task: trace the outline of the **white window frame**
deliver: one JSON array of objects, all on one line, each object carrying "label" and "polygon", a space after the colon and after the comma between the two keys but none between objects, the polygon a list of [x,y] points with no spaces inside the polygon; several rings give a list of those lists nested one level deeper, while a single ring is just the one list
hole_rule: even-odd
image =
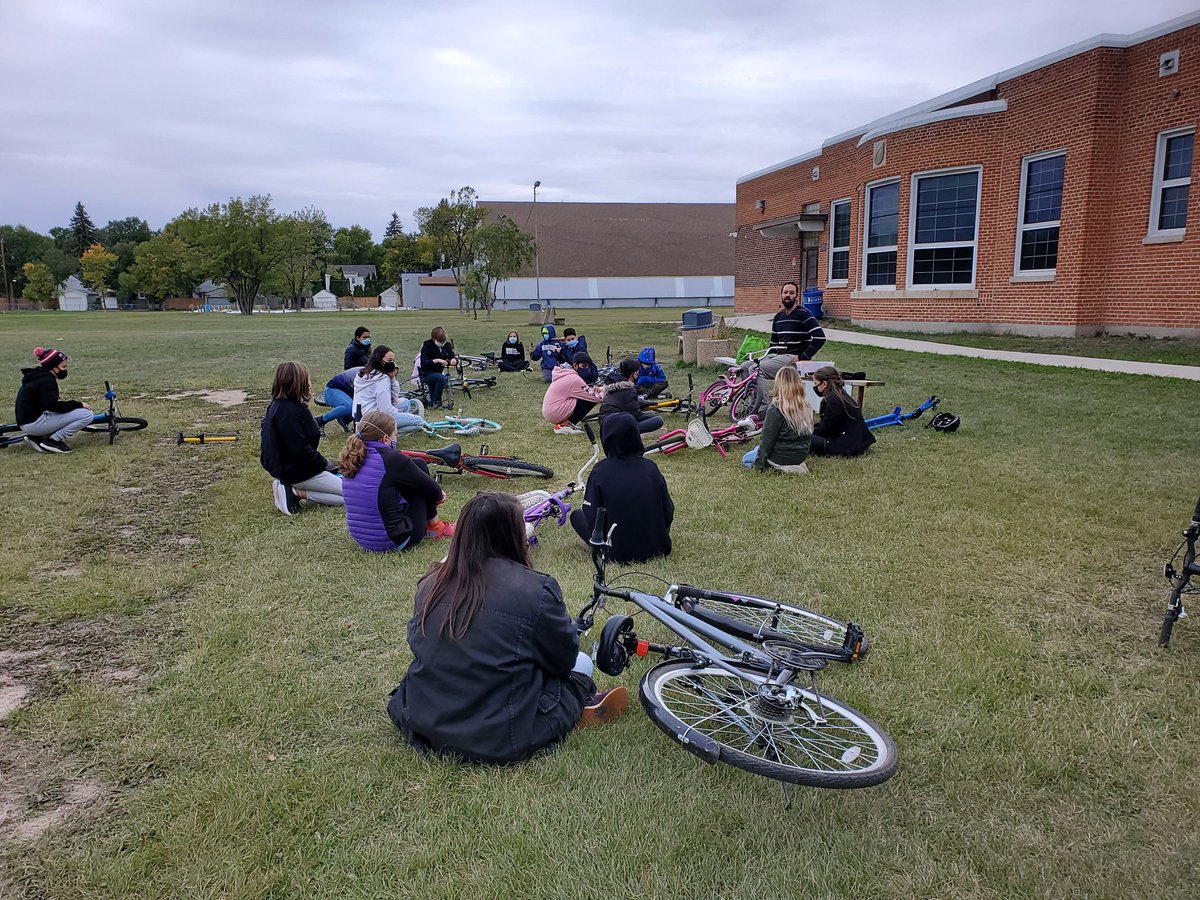
[{"label": "white window frame", "polygon": [[[829,242],[828,265],[826,286],[846,287],[849,282],[849,254],[852,238],[848,231],[847,244],[838,246],[834,246],[834,231],[836,219],[837,207],[845,205],[852,216],[852,198],[842,198],[831,202],[829,217]],[[847,252],[847,276],[843,279],[833,279],[833,264],[834,252]]]},{"label": "white window frame", "polygon": [[1063,194],[1065,198],[1065,164],[1066,148],[1061,148],[1022,157],[1015,247],[1014,254],[1013,276],[1017,278],[1026,277],[1054,276],[1057,268],[1021,270],[1020,266],[1024,232],[1028,230],[1040,230],[1058,226],[1061,249],[1061,211],[1062,207],[1060,202],[1060,219],[1029,224],[1024,223],[1029,168],[1030,164],[1060,156],[1064,156],[1063,187]]},{"label": "white window frame", "polygon": [[[971,290],[975,288],[979,256],[978,238],[981,213],[981,200],[983,176],[983,168],[980,164],[916,172],[911,175],[910,190],[908,234],[906,253],[906,289],[923,291],[930,290],[954,291]],[[962,173],[977,172],[976,214],[972,241],[937,242],[916,244],[916,224],[918,200],[918,184],[921,179]],[[971,246],[973,251],[970,283],[940,284],[914,284],[912,280],[915,250],[923,250],[964,247]]]},{"label": "white window frame", "polygon": [[[1184,178],[1164,180],[1166,147],[1169,139],[1188,134],[1194,135],[1196,131],[1195,126],[1187,126],[1160,132],[1157,137],[1154,165],[1150,211],[1147,236],[1155,238],[1183,238],[1187,228],[1159,229],[1158,224],[1161,208],[1161,200],[1164,189],[1181,186],[1189,186],[1189,207],[1192,200],[1190,189],[1191,172]],[[1195,165],[1195,145],[1193,141],[1193,169]]]},{"label": "white window frame", "polygon": [[[895,278],[891,285],[868,285],[867,280],[868,254],[894,251],[897,255],[897,270],[899,261],[898,244],[894,245],[868,248],[870,220],[871,198],[873,190],[893,184],[899,185],[901,180],[898,176],[867,183],[864,188],[864,198],[862,214],[862,252],[860,262],[860,288],[864,291],[896,291]],[[899,227],[899,213],[897,218],[897,233]]]}]

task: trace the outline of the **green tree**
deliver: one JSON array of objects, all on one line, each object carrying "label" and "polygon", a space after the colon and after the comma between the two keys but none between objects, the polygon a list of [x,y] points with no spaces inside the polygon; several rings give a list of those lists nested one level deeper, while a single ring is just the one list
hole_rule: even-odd
[{"label": "green tree", "polygon": [[385,240],[382,246],[382,260],[380,266],[380,276],[389,284],[398,284],[404,272],[427,272],[435,268],[434,251],[431,241],[426,235],[402,233],[396,237]]},{"label": "green tree", "polygon": [[484,309],[489,319],[495,300],[495,289],[499,282],[514,276],[534,259],[535,245],[532,236],[520,230],[510,218],[503,216],[496,222],[482,225],[473,232],[471,248],[472,259],[465,269],[463,292],[471,303],[473,316],[477,319],[479,308]]},{"label": "green tree", "polygon": [[281,218],[272,206],[270,195],[255,195],[245,199],[233,198],[226,204],[212,204],[203,211],[191,209],[182,214],[173,224],[180,237],[198,252],[204,274],[229,288],[241,312],[250,315],[260,289],[282,259]]},{"label": "green tree", "polygon": [[419,208],[415,214],[421,234],[429,238],[439,264],[451,270],[458,290],[460,310],[465,311],[463,288],[465,270],[472,259],[472,244],[474,231],[481,226],[486,215],[486,209],[477,205],[477,194],[470,186],[464,186],[441,200],[436,206]]},{"label": "green tree", "polygon": [[136,247],[134,264],[119,277],[122,290],[133,292],[142,292],[156,299],[164,299],[171,296],[189,296],[194,286],[204,279],[204,267],[198,252],[179,236],[171,225],[162,232]]},{"label": "green tree", "polygon": [[337,229],[333,238],[333,248],[329,260],[332,265],[380,265],[380,250],[373,240],[371,232],[363,226],[355,225]]},{"label": "green tree", "polygon": [[143,219],[136,217],[128,217],[124,219],[109,221],[107,225],[99,231],[97,239],[107,247],[113,248],[115,253],[118,244],[129,243],[135,245],[148,241],[154,234],[148,223]]},{"label": "green tree", "polygon": [[80,259],[80,269],[85,283],[103,298],[108,285],[108,279],[115,269],[118,260],[116,255],[107,250],[103,245],[96,243],[88,247]]},{"label": "green tree", "polygon": [[300,309],[305,298],[311,296],[311,286],[319,274],[324,271],[333,248],[334,232],[323,211],[314,207],[309,207],[285,217],[280,224],[281,260],[271,279],[272,288],[285,298],[291,308]]},{"label": "green tree", "polygon": [[76,208],[68,226],[70,230],[72,243],[68,250],[78,257],[82,257],[89,247],[98,242],[97,230],[81,202],[77,202]]},{"label": "green tree", "polygon": [[384,232],[384,244],[389,239],[395,238],[403,234],[403,228],[400,218],[396,212],[393,212],[390,220]]},{"label": "green tree", "polygon": [[24,283],[23,297],[36,301],[40,304],[57,299],[57,282],[49,267],[45,263],[35,262],[25,262],[22,268]]},{"label": "green tree", "polygon": [[[13,226],[5,225],[0,227],[0,237],[4,242],[4,270],[0,275],[0,292],[7,279],[15,297],[22,297],[26,282],[24,271],[24,264],[44,262],[47,254],[56,249],[52,240],[48,237],[24,226]],[[73,266],[66,274],[75,270]]]}]

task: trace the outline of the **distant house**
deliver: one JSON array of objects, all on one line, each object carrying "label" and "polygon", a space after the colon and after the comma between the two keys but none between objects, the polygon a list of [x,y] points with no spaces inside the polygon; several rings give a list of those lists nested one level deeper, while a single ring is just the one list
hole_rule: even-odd
[{"label": "distant house", "polygon": [[313,294],[312,303],[314,309],[338,309],[337,296],[328,289],[324,289]]},{"label": "distant house", "polygon": [[365,288],[366,281],[377,279],[377,269],[375,265],[343,265],[339,267],[343,276],[348,282],[350,286],[351,293],[357,293]]},{"label": "distant house", "polygon": [[[529,235],[537,234],[538,262],[496,287],[498,309],[510,303],[524,307],[534,299],[563,308],[732,306],[734,294],[735,234],[735,208],[733,203],[542,203],[480,200],[491,222],[507,217]],[[403,277],[405,304],[412,307],[454,308],[458,303],[452,276],[447,286],[445,271],[431,275]]]},{"label": "distant house", "polygon": [[63,311],[86,311],[89,307],[89,301],[98,298],[98,294],[87,289],[77,276],[71,275],[58,286],[58,297],[59,309]]},{"label": "distant house", "polygon": [[193,298],[214,307],[228,306],[229,300],[225,286],[215,283],[212,279],[208,279],[194,289],[192,294]]},{"label": "distant house", "polygon": [[379,297],[381,307],[390,309],[394,309],[402,305],[401,297],[401,293],[398,288],[398,285],[392,285],[382,292]]}]

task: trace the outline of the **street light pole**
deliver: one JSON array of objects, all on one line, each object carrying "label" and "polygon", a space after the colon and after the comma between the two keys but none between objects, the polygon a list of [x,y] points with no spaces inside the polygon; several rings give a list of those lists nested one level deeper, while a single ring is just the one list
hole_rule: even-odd
[{"label": "street light pole", "polygon": [[538,246],[538,235],[536,205],[537,197],[537,190],[541,183],[540,180],[536,180],[533,185],[533,211],[534,227],[535,249],[535,287],[536,301],[540,304],[540,254]]}]

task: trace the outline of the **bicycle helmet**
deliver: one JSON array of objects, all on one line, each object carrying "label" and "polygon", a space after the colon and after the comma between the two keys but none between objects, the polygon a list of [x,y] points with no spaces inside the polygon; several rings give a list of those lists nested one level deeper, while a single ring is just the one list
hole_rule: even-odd
[{"label": "bicycle helmet", "polygon": [[960,417],[951,413],[944,412],[936,414],[927,424],[926,428],[932,428],[938,431],[949,432],[957,431],[961,422]]},{"label": "bicycle helmet", "polygon": [[639,362],[644,364],[651,365],[656,362],[655,351],[653,347],[648,346],[645,347],[639,352],[638,357]]}]

